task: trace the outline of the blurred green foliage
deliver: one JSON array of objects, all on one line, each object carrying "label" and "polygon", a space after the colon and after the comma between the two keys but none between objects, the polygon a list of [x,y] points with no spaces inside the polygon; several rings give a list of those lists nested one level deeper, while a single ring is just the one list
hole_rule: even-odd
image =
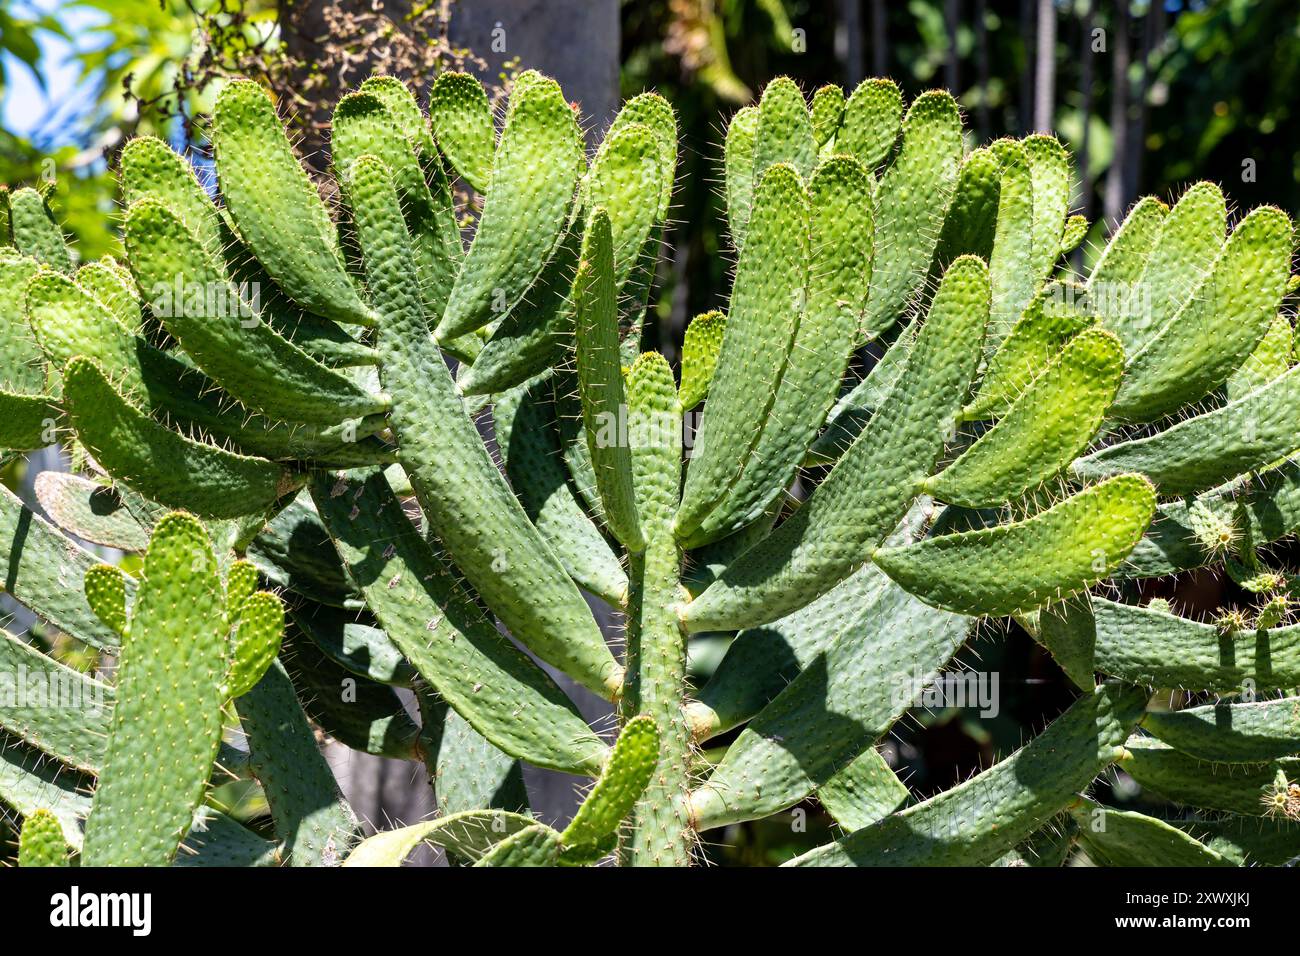
[{"label": "blurred green foliage", "polygon": [[[115,177],[109,174],[110,160],[132,134],[153,134],[183,145],[192,140],[193,124],[207,113],[217,90],[211,80],[242,65],[275,41],[276,3],[259,0],[69,0],[51,14],[17,5],[0,11],[0,51],[30,69],[39,88],[46,91],[51,41],[65,41],[82,81],[78,90],[50,90],[55,123],[43,123],[28,137],[0,127],[0,184],[39,186],[50,191],[50,200],[85,260],[118,251]],[[0,57],[0,94],[10,91],[4,56]],[[78,111],[65,109],[74,95],[85,102]]]}]

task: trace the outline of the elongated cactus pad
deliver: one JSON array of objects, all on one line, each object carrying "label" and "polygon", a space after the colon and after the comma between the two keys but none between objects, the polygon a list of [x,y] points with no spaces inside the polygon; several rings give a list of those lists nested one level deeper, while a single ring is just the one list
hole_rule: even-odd
[{"label": "elongated cactus pad", "polygon": [[1145,695],[1134,689],[1103,686],[1080,700],[1019,752],[961,785],[795,860],[789,865],[874,866],[942,865],[959,861],[990,863],[1066,806],[1105,767],[1120,757],[1127,734],[1140,717]]},{"label": "elongated cactus pad", "polygon": [[889,576],[931,604],[963,613],[999,616],[1032,609],[1070,596],[1105,578],[1125,560],[1155,511],[1155,495],[1150,483],[1139,476],[1121,475],[1084,491],[1025,521],[1004,526],[936,537],[909,546],[878,551],[873,559]]},{"label": "elongated cactus pad", "polygon": [[160,865],[170,861],[189,829],[210,772],[220,738],[224,677],[228,659],[222,591],[208,534],[194,517],[176,513],[162,520],[153,533],[118,669],[117,694],[106,753],[86,830],[83,858],[87,865]]}]

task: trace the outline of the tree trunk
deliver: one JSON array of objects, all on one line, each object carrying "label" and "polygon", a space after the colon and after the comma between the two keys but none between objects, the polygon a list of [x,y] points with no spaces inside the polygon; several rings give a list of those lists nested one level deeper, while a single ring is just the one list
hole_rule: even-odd
[{"label": "tree trunk", "polygon": [[1094,0],[1083,0],[1083,5],[1079,51],[1081,66],[1081,107],[1082,125],[1078,163],[1081,191],[1082,214],[1091,219],[1093,202],[1089,150],[1092,112],[1094,103],[1094,55],[1092,51],[1094,20]]},{"label": "tree trunk", "polygon": [[1135,100],[1132,119],[1132,129],[1127,141],[1126,192],[1129,197],[1136,197],[1141,189],[1147,124],[1149,115],[1149,97],[1156,53],[1163,38],[1164,26],[1163,4],[1152,2],[1144,22],[1141,50],[1141,71],[1138,88],[1134,95]]},{"label": "tree trunk", "polygon": [[837,0],[837,18],[835,32],[835,45],[837,58],[843,65],[845,85],[850,91],[864,79],[864,60],[862,38],[861,5],[862,0]]},{"label": "tree trunk", "polygon": [[884,78],[888,73],[887,15],[885,5],[885,0],[871,0],[872,60],[872,67],[873,75]]},{"label": "tree trunk", "polygon": [[1117,223],[1127,205],[1125,165],[1127,154],[1127,140],[1129,129],[1129,14],[1127,2],[1120,2],[1117,7],[1109,41],[1109,49],[1112,65],[1112,98],[1110,116],[1112,135],[1112,155],[1111,164],[1107,172],[1104,205],[1105,216],[1113,223]]},{"label": "tree trunk", "polygon": [[944,0],[945,29],[947,44],[945,63],[945,86],[955,97],[959,95],[959,52],[957,47],[958,29],[960,21],[960,0]]},{"label": "tree trunk", "polygon": [[1019,104],[1018,126],[1022,135],[1031,131],[1033,126],[1035,58],[1037,0],[1020,0],[1019,9],[1023,58]]},{"label": "tree trunk", "polygon": [[980,142],[987,142],[991,134],[990,112],[988,103],[990,76],[987,19],[987,0],[976,0],[975,24],[976,32],[977,79],[979,90],[977,113],[977,120]]},{"label": "tree trunk", "polygon": [[[1077,161],[1080,193],[1080,211],[1090,222],[1093,214],[1093,190],[1090,163],[1091,121],[1094,102],[1094,55],[1092,51],[1094,20],[1094,0],[1082,0],[1082,18],[1080,24],[1079,52],[1081,67],[1080,89],[1081,95],[1080,109],[1082,125]],[[1076,270],[1081,272],[1083,264],[1083,244],[1074,252],[1073,261]]]},{"label": "tree trunk", "polygon": [[467,0],[454,7],[449,34],[454,44],[467,47],[486,63],[486,77],[495,78],[511,60],[519,60],[519,69],[535,69],[557,79],[570,100],[579,103],[589,140],[597,143],[615,114],[619,101],[619,3],[615,0]]},{"label": "tree trunk", "polygon": [[1053,0],[1038,0],[1035,78],[1034,125],[1037,131],[1046,133],[1052,131],[1054,116],[1055,80],[1056,13]]}]

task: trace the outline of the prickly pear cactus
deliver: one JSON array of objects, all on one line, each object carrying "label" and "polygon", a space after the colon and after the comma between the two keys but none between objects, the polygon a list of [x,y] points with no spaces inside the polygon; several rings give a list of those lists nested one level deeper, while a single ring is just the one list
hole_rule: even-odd
[{"label": "prickly pear cactus", "polygon": [[[248,80],[222,90],[212,123],[215,178],[207,187],[165,143],[140,138],[121,154],[125,257],[78,263],[39,192],[11,194],[0,256],[0,442],[12,458],[58,443],[75,467],[35,478],[40,514],[0,489],[8,594],[42,622],[28,637],[0,634],[0,663],[61,695],[53,708],[0,694],[0,801],[21,820],[21,864],[399,866],[422,843],[467,866],[689,865],[709,831],[817,801],[838,826],[838,839],[790,861],[794,865],[1046,865],[1078,855],[1112,865],[1285,863],[1300,854],[1300,584],[1267,550],[1300,527],[1300,376],[1287,312],[1293,224],[1279,209],[1255,209],[1229,228],[1226,198],[1210,183],[1136,205],[1082,277],[1065,264],[1088,224],[1070,213],[1071,157],[1042,134],[965,150],[957,103],[938,90],[907,103],[888,79],[806,97],[785,78],[731,119],[720,155],[736,268],[728,308],[700,316],[687,329],[679,371],[639,341],[673,193],[677,148],[673,108],[654,93],[629,100],[590,155],[576,113],[553,80],[523,73],[499,118],[474,78],[446,73],[429,90],[429,116],[401,82],[376,76],[338,102],[330,148],[340,205],[328,207],[296,158],[272,101]],[[1020,749],[955,788],[917,800],[876,748],[989,619],[1012,618],[1047,650],[1078,689],[1075,703]],[[361,828],[319,752],[317,732],[359,751],[423,763],[440,807],[436,818],[374,833]],[[519,768],[524,762],[593,779],[576,817],[562,831],[532,817]],[[1206,567],[1222,572],[1246,598],[1207,616],[1151,596],[1153,583]],[[1162,819],[1100,803],[1092,782],[1116,772],[1181,809]],[[592,727],[537,658],[613,705],[617,727]],[[220,796],[232,780],[260,787],[271,821],[256,833]],[[705,638],[727,650],[688,678],[688,648]],[[619,611],[623,635],[602,634],[587,600]],[[482,201],[467,211],[453,204],[457,179]]]}]

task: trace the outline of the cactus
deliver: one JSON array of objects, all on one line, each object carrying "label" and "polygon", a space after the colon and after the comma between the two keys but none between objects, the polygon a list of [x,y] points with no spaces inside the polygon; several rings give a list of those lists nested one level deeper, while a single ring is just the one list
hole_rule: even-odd
[{"label": "cactus", "polygon": [[[159,140],[135,139],[122,151],[125,259],[78,264],[39,192],[13,192],[0,258],[0,443],[13,455],[60,443],[78,467],[36,480],[43,517],[0,488],[7,593],[68,642],[0,634],[0,662],[70,696],[67,707],[33,709],[0,694],[0,803],[21,818],[21,864],[399,866],[422,843],[467,866],[687,865],[710,830],[819,802],[838,836],[791,865],[1021,865],[1086,857],[1110,865],[1285,863],[1300,853],[1300,647],[1293,618],[1300,582],[1266,548],[1300,528],[1299,374],[1283,299],[1291,288],[1292,222],[1279,209],[1255,209],[1228,232],[1227,201],[1214,185],[1195,184],[1174,205],[1140,200],[1083,277],[1064,263],[1088,228],[1069,208],[1070,156],[1050,135],[964,150],[957,104],[940,90],[906,103],[891,80],[805,95],[784,77],[731,119],[720,155],[736,272],[729,304],[688,326],[679,375],[638,337],[673,193],[677,148],[673,108],[654,93],[630,99],[588,158],[578,117],[554,82],[529,71],[518,78],[500,124],[475,78],[448,72],[432,85],[427,115],[400,81],[374,76],[337,104],[330,150],[338,208],[320,200],[265,93],[249,80],[227,84],[215,104],[216,190]],[[989,619],[1014,618],[1079,687],[1074,705],[1014,753],[952,790],[916,800],[876,747]],[[356,749],[425,765],[440,814],[366,836],[318,750],[318,732]],[[1210,566],[1232,577],[1250,602],[1192,620],[1168,599],[1138,602],[1139,582]],[[592,779],[577,816],[563,829],[534,819],[522,781],[523,762]],[[1187,811],[1165,819],[1101,804],[1087,791],[1101,773],[1120,773]],[[215,803],[214,788],[232,778],[260,787],[271,821],[257,831]],[[591,726],[541,661],[612,704],[615,726]],[[484,198],[471,241],[461,239],[456,179]],[[708,638],[727,648],[702,674],[687,670],[688,648]],[[615,642],[599,630],[588,601],[604,601],[626,622]],[[67,646],[84,662],[118,657],[114,675],[72,668]],[[82,541],[144,557],[103,565]],[[704,409],[688,459],[682,417]],[[1167,690],[1185,691],[1185,710],[1159,707]],[[397,692],[415,694],[418,723]]]}]

